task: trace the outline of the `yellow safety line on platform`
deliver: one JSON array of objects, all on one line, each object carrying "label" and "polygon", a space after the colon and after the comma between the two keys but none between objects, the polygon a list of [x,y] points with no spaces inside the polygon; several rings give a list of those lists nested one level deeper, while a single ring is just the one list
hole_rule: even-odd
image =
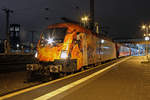
[{"label": "yellow safety line on platform", "polygon": [[114,66],[130,58],[130,57],[127,58],[122,60],[109,66],[105,68],[90,75],[81,79],[67,85],[58,89],[46,94],[35,99],[33,100],[47,100],[61,93],[74,87],[82,83],[95,76],[105,71],[110,69]]},{"label": "yellow safety line on platform", "polygon": [[[15,96],[29,91],[42,87],[49,85],[62,80],[67,79],[71,77],[75,76],[88,71],[95,69],[101,66],[106,65],[104,64],[100,65],[96,66],[98,67],[91,68],[87,70],[77,73],[71,75],[65,76],[67,77],[63,77],[59,79],[58,79],[45,83],[35,86],[22,90],[9,94],[5,95],[0,97],[0,100],[2,100]],[[131,58],[129,57],[125,59]],[[107,64],[107,63],[106,62],[106,64]],[[113,64],[113,66],[114,66],[114,65]]]}]

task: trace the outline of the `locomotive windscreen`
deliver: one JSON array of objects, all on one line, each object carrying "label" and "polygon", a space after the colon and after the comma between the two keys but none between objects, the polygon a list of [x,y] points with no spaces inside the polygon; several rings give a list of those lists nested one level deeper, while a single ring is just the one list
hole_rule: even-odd
[{"label": "locomotive windscreen", "polygon": [[63,42],[64,39],[66,34],[67,28],[52,28],[54,29],[49,29],[43,32],[43,35],[45,39],[52,38],[54,38],[52,39],[58,42]]}]

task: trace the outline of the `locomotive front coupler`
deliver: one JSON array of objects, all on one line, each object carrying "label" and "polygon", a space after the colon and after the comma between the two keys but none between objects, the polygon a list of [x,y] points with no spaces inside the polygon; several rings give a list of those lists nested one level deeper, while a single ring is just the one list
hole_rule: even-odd
[{"label": "locomotive front coupler", "polygon": [[26,70],[29,71],[35,71],[40,69],[41,68],[43,67],[39,64],[27,64],[26,66]]}]

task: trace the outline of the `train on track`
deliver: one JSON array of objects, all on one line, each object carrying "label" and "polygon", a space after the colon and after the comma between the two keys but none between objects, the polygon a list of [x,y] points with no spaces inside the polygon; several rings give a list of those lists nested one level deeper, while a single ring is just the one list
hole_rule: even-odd
[{"label": "train on track", "polygon": [[115,43],[111,40],[98,34],[94,33],[90,30],[83,27],[77,24],[69,23],[61,23],[57,24],[49,25],[47,29],[41,33],[39,43],[38,41],[37,47],[37,51],[35,55],[36,60],[37,58],[38,64],[37,62],[32,64],[27,64],[26,68],[32,78],[32,74],[38,74],[51,76],[54,74],[63,74],[70,73],[82,70],[86,68],[87,66],[92,65],[97,65],[101,63],[102,62],[118,58],[118,57],[127,56],[131,55],[131,48],[128,47],[117,43]]}]

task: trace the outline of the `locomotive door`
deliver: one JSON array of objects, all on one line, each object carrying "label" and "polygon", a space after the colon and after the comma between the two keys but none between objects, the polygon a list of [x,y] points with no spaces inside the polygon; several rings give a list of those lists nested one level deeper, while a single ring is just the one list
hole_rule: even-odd
[{"label": "locomotive door", "polygon": [[83,57],[83,66],[89,65],[88,64],[88,60],[87,56],[88,58],[87,53],[87,43],[86,34],[85,33],[81,33],[77,35],[77,40],[80,40],[80,50],[82,51]]},{"label": "locomotive door", "polygon": [[86,35],[87,34],[83,33],[83,64],[84,66],[88,65],[87,56],[87,44]]}]

